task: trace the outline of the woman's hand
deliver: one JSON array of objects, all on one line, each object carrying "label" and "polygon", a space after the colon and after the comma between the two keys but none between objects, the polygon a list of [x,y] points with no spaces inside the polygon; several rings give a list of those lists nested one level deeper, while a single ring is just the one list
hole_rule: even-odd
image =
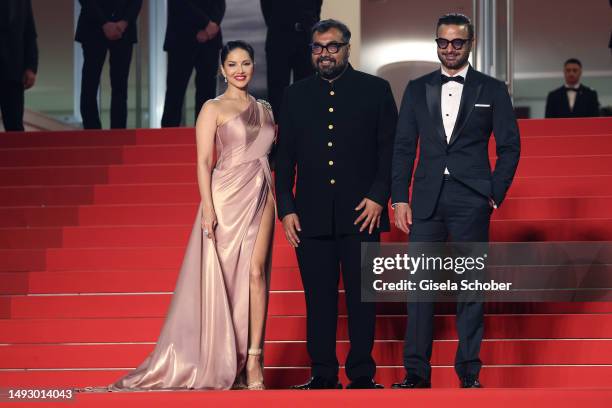
[{"label": "woman's hand", "polygon": [[203,207],[202,212],[202,225],[203,233],[210,239],[214,239],[214,231],[217,225],[217,218],[214,209],[209,207],[207,208]]}]

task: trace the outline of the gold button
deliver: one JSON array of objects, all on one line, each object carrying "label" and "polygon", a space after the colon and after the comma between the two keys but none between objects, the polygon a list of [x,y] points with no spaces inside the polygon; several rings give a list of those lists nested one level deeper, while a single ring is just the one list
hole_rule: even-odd
[{"label": "gold button", "polygon": [[332,91],[330,91],[330,95],[333,96],[335,95],[335,93],[332,89]]},{"label": "gold button", "polygon": [[335,179],[331,179],[330,182],[332,185],[335,184]]},{"label": "gold button", "polygon": [[334,112],[334,108],[332,107],[330,107],[329,110],[330,113]]},{"label": "gold button", "polygon": [[331,166],[333,166],[334,162],[333,161],[329,161],[328,164]]},{"label": "gold button", "polygon": [[332,147],[333,145],[334,144],[330,141],[330,143],[329,141],[327,145],[329,146],[327,147]]},{"label": "gold button", "polygon": [[334,125],[330,124],[328,127],[329,130],[333,130],[334,129]]}]

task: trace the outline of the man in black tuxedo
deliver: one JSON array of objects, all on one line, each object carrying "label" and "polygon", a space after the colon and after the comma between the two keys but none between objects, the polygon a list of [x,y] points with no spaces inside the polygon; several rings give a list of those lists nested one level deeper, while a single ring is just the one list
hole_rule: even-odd
[{"label": "man in black tuxedo", "polygon": [[181,125],[183,106],[188,83],[195,67],[196,72],[195,83],[196,88],[195,101],[195,119],[206,100],[216,98],[216,89],[219,60],[219,51],[222,46],[222,38],[220,25],[225,13],[226,5],[225,0],[168,0],[168,8],[167,27],[164,48],[168,55],[167,84],[161,127],[175,127]]},{"label": "man in black tuxedo", "polygon": [[564,68],[565,85],[549,93],[547,98],[545,116],[547,118],[564,118],[587,117],[600,117],[599,104],[597,92],[581,84],[580,80],[582,73],[582,64],[578,59],[572,58],[565,61]]},{"label": "man in black tuxedo", "polygon": [[38,63],[37,35],[32,11],[31,0],[2,0],[0,4],[0,106],[5,131],[23,131],[24,97],[24,90],[32,87],[35,82]]},{"label": "man in black tuxedo", "polygon": [[280,118],[279,110],[282,100],[283,91],[290,83],[291,74],[293,73],[293,81],[296,82],[313,74],[310,52],[311,30],[315,23],[319,21],[323,0],[294,0],[290,4],[282,0],[261,0],[261,8],[267,28],[266,48],[267,79],[269,100],[273,108],[275,118]]},{"label": "man in black tuxedo", "polygon": [[[440,18],[437,25],[437,53],[442,64],[441,69],[410,82],[404,93],[395,139],[392,167],[392,199],[396,226],[410,235],[410,242],[442,242],[446,241],[487,242],[489,238],[489,224],[492,210],[501,204],[512,181],[519,161],[520,149],[519,131],[508,92],[504,83],[474,70],[467,61],[472,47],[474,29],[469,18],[460,14],[449,14]],[[408,305],[408,321],[404,351],[405,379],[400,383],[393,384],[393,388],[430,388],[434,303],[412,302]],[[478,377],[481,366],[479,353],[483,332],[483,302],[457,302],[457,326],[459,341],[455,363],[456,371],[464,388],[481,387]],[[488,145],[492,131],[496,139],[497,159],[495,170],[491,172],[488,154]],[[415,172],[411,203],[408,198],[419,139],[420,152],[418,165]]]},{"label": "man in black tuxedo", "polygon": [[111,128],[126,128],[127,122],[127,107],[129,71],[132,57],[133,44],[137,42],[137,20],[142,4],[142,0],[79,0],[81,10],[74,39],[82,44],[84,63],[83,61],[80,106],[84,129],[101,129],[101,125],[97,97],[101,74],[107,53],[109,53],[110,75],[112,92],[111,97]]},{"label": "man in black tuxedo", "polygon": [[[373,381],[376,366],[371,354],[374,339],[375,317],[375,304],[361,302],[360,269],[361,242],[379,242],[380,231],[389,231],[389,222],[387,209],[390,192],[390,166],[397,110],[389,84],[385,80],[354,70],[348,62],[350,50],[350,31],[344,24],[335,20],[324,20],[313,27],[312,62],[318,74],[292,84],[285,92],[279,125],[279,143],[276,164],[276,189],[278,210],[288,242],[295,247],[305,293],[307,312],[307,347],[312,363],[312,378],[305,384],[293,387],[297,389],[341,388],[338,379],[339,364],[336,355],[336,339],[338,284],[341,265],[348,312],[349,335],[351,346],[346,363],[346,372],[351,382],[347,388],[383,388]],[[293,195],[297,169],[297,187]]]}]

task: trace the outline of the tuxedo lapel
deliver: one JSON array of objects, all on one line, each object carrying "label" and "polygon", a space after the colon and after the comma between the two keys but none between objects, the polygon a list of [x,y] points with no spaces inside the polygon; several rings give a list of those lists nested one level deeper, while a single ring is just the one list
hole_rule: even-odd
[{"label": "tuxedo lapel", "polygon": [[441,109],[441,81],[439,71],[437,76],[434,72],[432,79],[426,83],[426,99],[430,117],[433,120],[434,126],[438,134],[438,138],[437,139],[445,145],[447,144],[446,137],[443,125]]},{"label": "tuxedo lapel", "polygon": [[449,143],[449,145],[455,141],[465,126],[474,108],[474,106],[481,92],[482,84],[474,74],[473,70],[470,66],[466,75],[464,86],[461,97],[459,112]]}]

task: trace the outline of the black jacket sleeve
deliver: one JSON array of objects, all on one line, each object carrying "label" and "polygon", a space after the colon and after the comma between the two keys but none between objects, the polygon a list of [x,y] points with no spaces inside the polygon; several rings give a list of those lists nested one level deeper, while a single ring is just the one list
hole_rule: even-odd
[{"label": "black jacket sleeve", "polygon": [[218,24],[220,24],[225,14],[226,4],[225,0],[212,0],[212,7],[210,12],[208,13],[195,5],[192,0],[169,0],[172,1],[179,1],[183,3],[177,10],[180,14],[181,20],[190,21],[195,25],[203,29],[212,21]]},{"label": "black jacket sleeve", "polygon": [[270,26],[271,22],[271,16],[274,5],[274,0],[260,0],[260,4],[263,17],[266,24],[266,26]]},{"label": "black jacket sleeve", "polygon": [[26,12],[27,14],[25,23],[24,38],[24,69],[29,69],[36,73],[38,68],[38,57],[37,36],[31,1],[27,0]]},{"label": "black jacket sleeve", "polygon": [[493,199],[498,206],[502,203],[514,177],[519,162],[520,154],[520,136],[518,126],[510,97],[506,86],[502,81],[496,84],[499,88],[495,94],[493,110],[493,131],[496,143],[496,149],[497,161],[492,176],[492,191]]},{"label": "black jacket sleeve", "polygon": [[275,180],[275,185],[278,213],[278,215],[281,220],[287,215],[296,212],[295,199],[293,192],[293,188],[295,183],[295,168],[297,161],[296,149],[293,130],[290,118],[289,99],[289,91],[285,90],[280,116],[279,129],[278,144],[275,161],[275,169],[276,173]]},{"label": "black jacket sleeve", "polygon": [[547,97],[545,111],[545,118],[550,118],[554,117],[553,114],[553,94],[554,93],[550,92]]},{"label": "black jacket sleeve", "polygon": [[600,104],[598,99],[598,95],[596,91],[592,89],[591,93],[591,97],[589,103],[590,104],[588,109],[590,117],[599,117],[600,115]]},{"label": "black jacket sleeve", "polygon": [[419,136],[416,116],[414,106],[413,86],[409,83],[406,88],[402,100],[395,137],[392,162],[392,203],[409,203],[409,190],[412,178],[413,170],[416,157],[417,145]]},{"label": "black jacket sleeve", "polygon": [[377,128],[378,150],[378,163],[376,177],[367,195],[368,198],[376,202],[386,208],[390,194],[391,170],[391,163],[393,152],[393,145],[395,134],[398,115],[397,109],[389,83],[386,80],[379,108]]}]

